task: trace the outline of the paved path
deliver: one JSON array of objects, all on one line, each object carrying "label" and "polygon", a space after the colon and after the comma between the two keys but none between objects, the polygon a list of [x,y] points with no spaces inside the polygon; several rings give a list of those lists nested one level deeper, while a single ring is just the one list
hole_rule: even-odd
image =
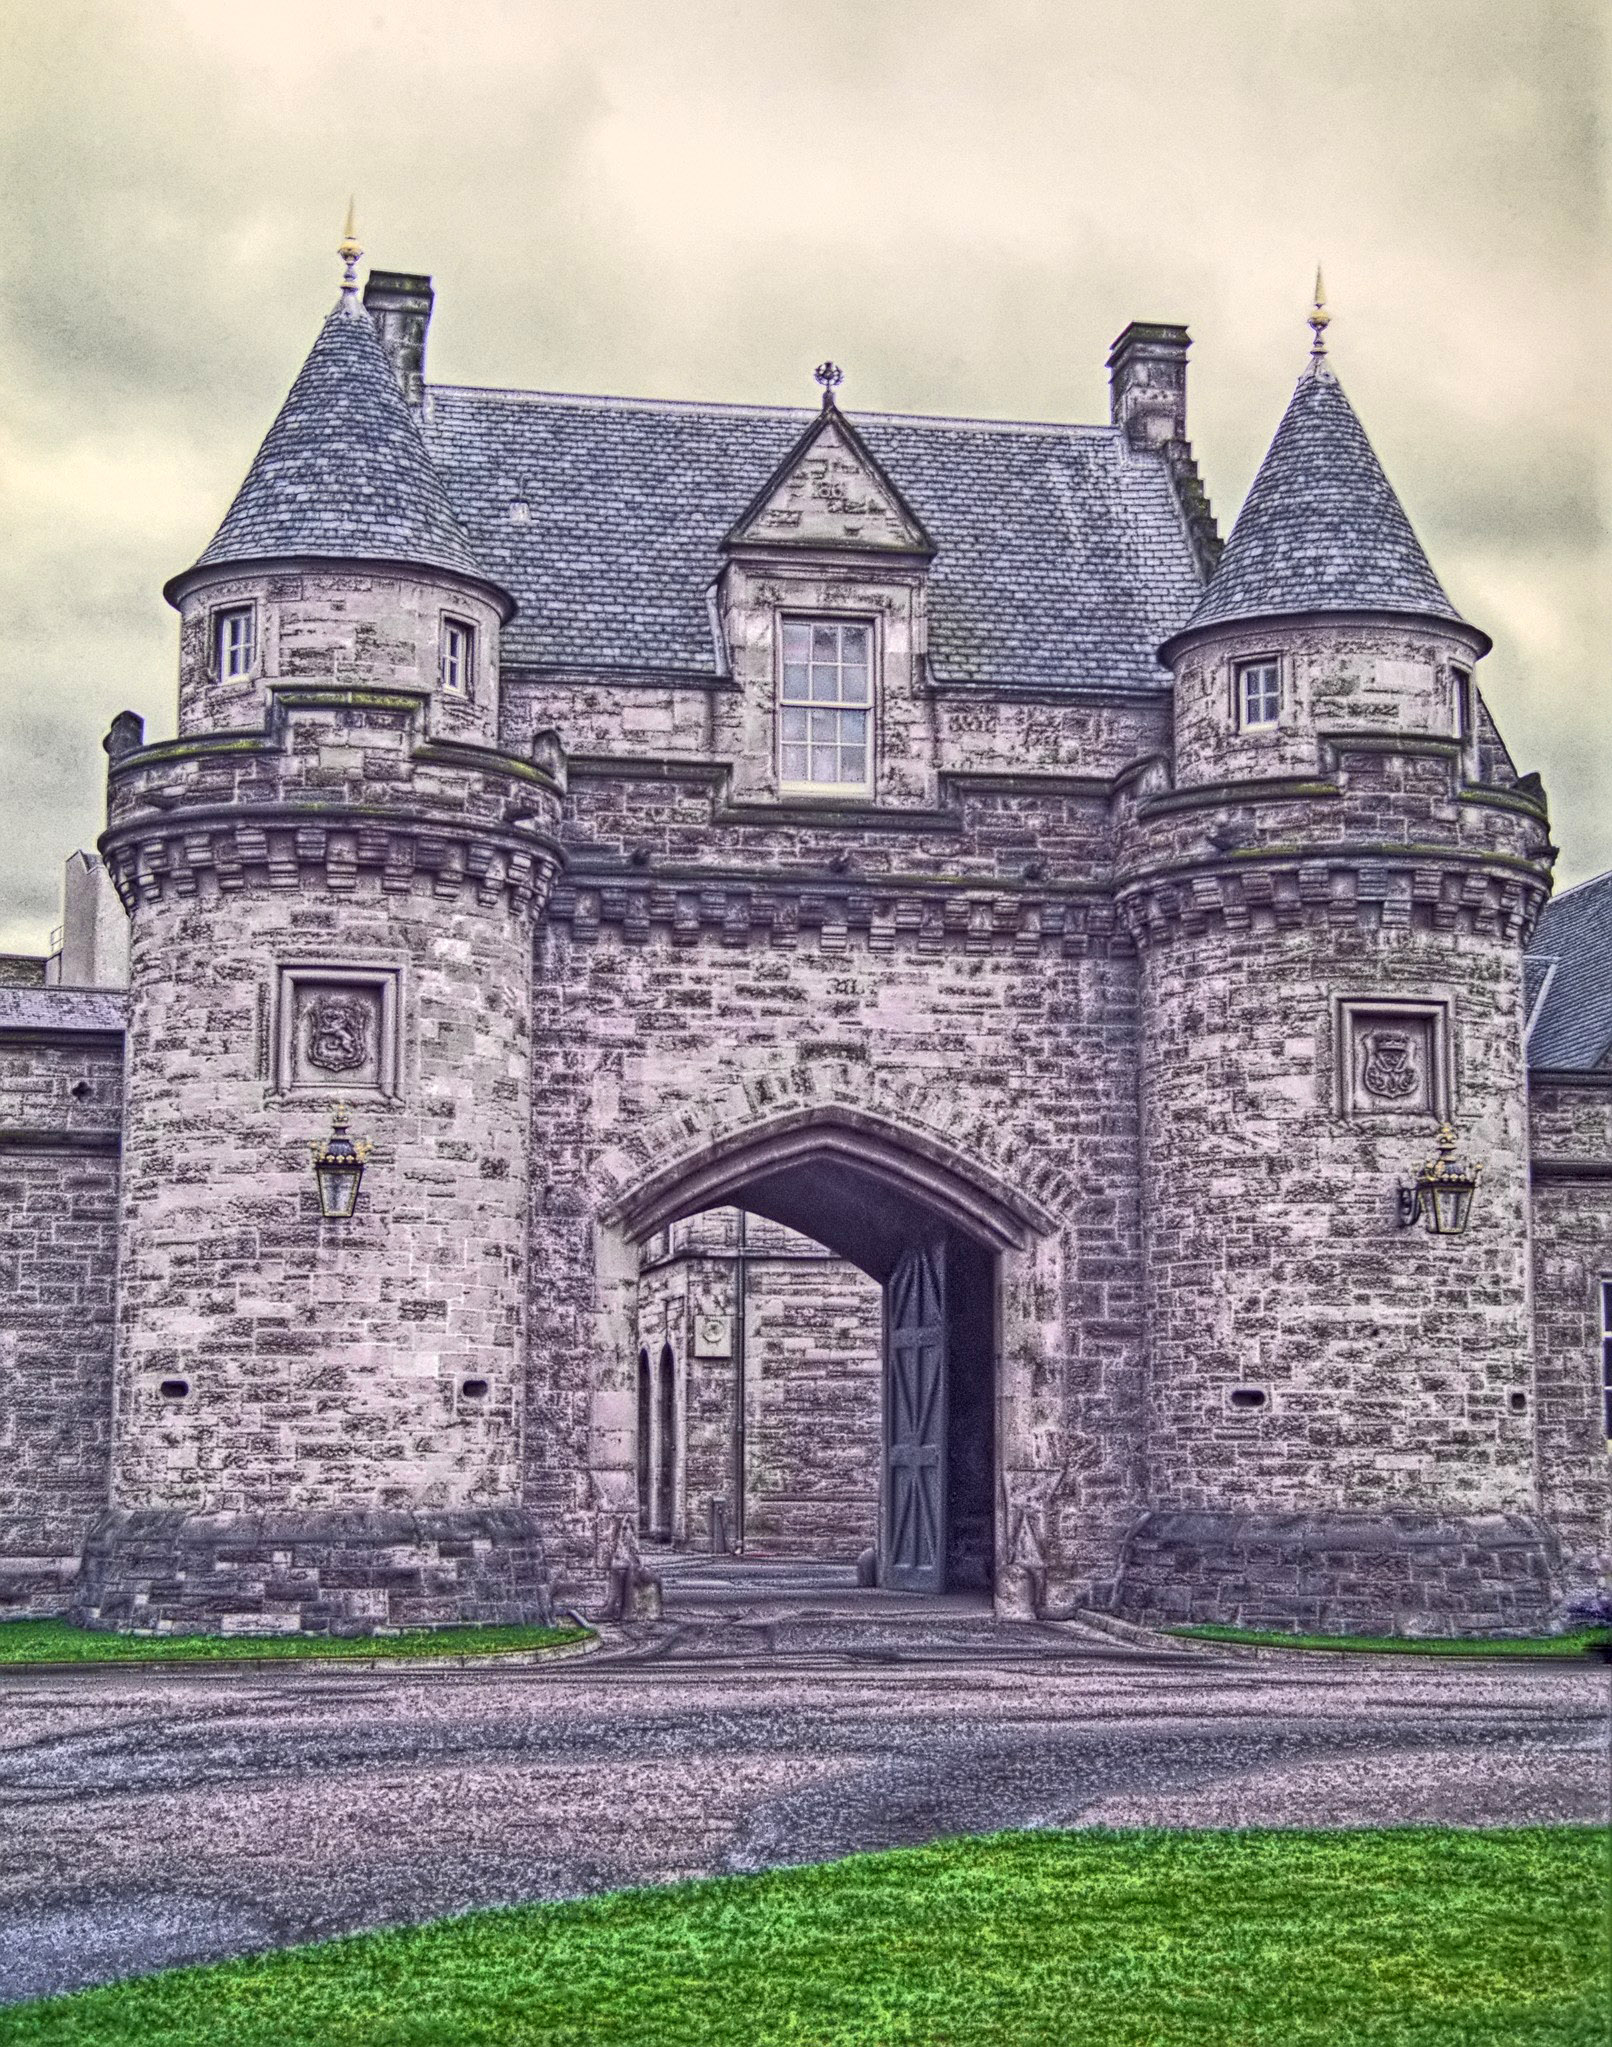
[{"label": "paved path", "polygon": [[976,1611],[902,1625],[900,1613],[863,1608],[856,1623],[792,1603],[701,1600],[681,1593],[666,1624],[620,1634],[603,1656],[516,1670],[193,1669],[0,1676],[0,1998],[16,1999],[136,1972],[493,1904],[784,1863],[1004,1826],[1092,1824],[1503,1824],[1607,1817],[1607,1670],[1343,1658],[1237,1661],[1201,1653],[1133,1650],[1074,1628],[1000,1629]]}]

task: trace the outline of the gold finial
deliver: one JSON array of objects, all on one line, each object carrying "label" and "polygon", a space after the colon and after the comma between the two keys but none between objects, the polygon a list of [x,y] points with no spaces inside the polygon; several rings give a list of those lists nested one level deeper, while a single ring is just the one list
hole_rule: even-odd
[{"label": "gold finial", "polygon": [[1313,333],[1312,355],[1318,357],[1326,354],[1325,331],[1332,317],[1326,308],[1324,285],[1321,268],[1318,263],[1315,281],[1313,309],[1306,319]]},{"label": "gold finial", "polygon": [[344,297],[357,299],[357,263],[364,252],[357,239],[354,202],[350,196],[342,241],[337,252],[343,260],[344,268],[342,291]]}]

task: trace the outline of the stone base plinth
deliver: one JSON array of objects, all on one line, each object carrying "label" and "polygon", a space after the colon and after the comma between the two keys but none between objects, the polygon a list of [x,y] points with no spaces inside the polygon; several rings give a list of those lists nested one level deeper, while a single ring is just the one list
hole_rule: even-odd
[{"label": "stone base plinth", "polygon": [[1155,1624],[1217,1624],[1299,1632],[1423,1635],[1528,1634],[1550,1629],[1560,1612],[1559,1558],[1549,1529],[1529,1516],[1500,1514],[1462,1518],[1380,1513],[1271,1514],[1172,1510],[1148,1513],[1127,1537],[1111,1609],[1125,1618]]},{"label": "stone base plinth", "polygon": [[112,1510],[97,1522],[87,1539],[71,1617],[94,1630],[365,1635],[380,1629],[495,1622],[547,1623],[553,1616],[550,1578],[537,1521],[522,1508],[489,1507],[409,1511],[386,1510],[214,1512],[161,1509]]},{"label": "stone base plinth", "polygon": [[0,1618],[43,1618],[65,1616],[72,1602],[79,1568],[77,1556],[29,1555],[25,1553],[0,1558]]}]

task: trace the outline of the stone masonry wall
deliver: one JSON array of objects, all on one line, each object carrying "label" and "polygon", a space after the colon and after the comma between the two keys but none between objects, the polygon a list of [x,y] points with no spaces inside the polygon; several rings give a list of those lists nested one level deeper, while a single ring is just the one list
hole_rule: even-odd
[{"label": "stone masonry wall", "polygon": [[1530,1103],[1533,1140],[1533,1241],[1536,1356],[1533,1400],[1542,1502],[1563,1544],[1570,1593],[1612,1595],[1612,1462],[1603,1395],[1601,1283],[1612,1278],[1612,1074],[1589,1073],[1534,1080]]},{"label": "stone masonry wall", "polygon": [[[637,1265],[601,1266],[601,1222],[627,1186],[708,1135],[762,1129],[793,1108],[858,1117],[907,1133],[1041,1203],[1046,1225],[1004,1262],[1000,1403],[1005,1525],[1031,1514],[1059,1575],[1112,1572],[1114,1547],[1140,1473],[1134,963],[1090,877],[1104,855],[1107,807],[1086,797],[991,794],[965,800],[945,829],[878,817],[847,825],[784,811],[727,832],[714,863],[709,794],[695,783],[622,770],[572,780],[570,871],[554,892],[535,977],[537,1103],[529,1496],[566,1536],[579,1568],[597,1568],[597,1514],[631,1491],[635,1344],[629,1302]],[[1034,885],[1022,878],[1029,851],[1042,856]]]},{"label": "stone masonry wall", "polygon": [[[284,683],[324,681],[416,690],[427,698],[432,735],[490,744],[499,731],[498,660],[501,610],[482,594],[449,577],[331,568],[272,566],[212,575],[189,583],[181,601],[179,728],[181,735],[262,728],[269,714],[275,688]],[[219,609],[246,604],[255,609],[255,657],[248,677],[223,681],[214,672],[213,622]],[[473,672],[462,695],[443,695],[437,677],[443,618],[468,622],[476,636]]]},{"label": "stone masonry wall", "polygon": [[[1547,884],[1546,820],[1530,800],[1469,788],[1452,738],[1310,733],[1310,773],[1276,778],[1138,792],[1121,896],[1143,948],[1143,1114],[1148,1258],[1150,1526],[1130,1542],[1127,1596],[1180,1617],[1301,1625],[1530,1626],[1549,1616],[1553,1595],[1533,1457],[1528,1160],[1520,955]],[[1483,1175],[1465,1235],[1401,1227],[1396,1206],[1447,1119]],[[1407,637],[1404,667],[1424,676]],[[1374,659],[1392,669],[1379,632]]]},{"label": "stone masonry wall", "polygon": [[[419,703],[406,697],[317,692],[284,700],[278,741],[155,747],[114,767],[110,845],[118,883],[133,906],[130,1090],[125,1166],[116,1499],[126,1506],[261,1509],[482,1505],[518,1497],[527,1184],[529,904],[544,858],[519,821],[552,797],[542,775],[488,752],[441,750],[418,733]],[[297,1021],[292,970],[361,979],[341,1001],[374,1002],[357,1071],[340,1040],[315,1067]],[[346,1099],[356,1135],[374,1141],[358,1212],[348,1223],[320,1223],[309,1150]],[[184,829],[188,816],[228,818],[228,829]]]},{"label": "stone masonry wall", "polygon": [[[65,1611],[85,1534],[107,1503],[112,1409],[112,1354],[122,1050],[115,1035],[6,1029],[0,1023],[0,1611]],[[52,1000],[42,993],[27,999],[45,1008]]]}]

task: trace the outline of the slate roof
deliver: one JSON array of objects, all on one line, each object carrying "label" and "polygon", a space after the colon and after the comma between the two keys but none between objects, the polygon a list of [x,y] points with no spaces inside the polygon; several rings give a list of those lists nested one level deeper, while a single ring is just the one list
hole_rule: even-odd
[{"label": "slate roof", "polygon": [[373,322],[356,299],[343,296],[326,320],[229,511],[196,567],[295,555],[397,561],[433,566],[489,581],[467,539],[385,355]]},{"label": "slate roof", "polygon": [[1325,357],[1314,357],[1299,382],[1231,533],[1221,561],[1190,621],[1191,626],[1317,610],[1373,610],[1458,620],[1361,425]]},{"label": "slate roof", "polygon": [[1525,989],[1530,1001],[1529,1065],[1535,1067],[1590,1071],[1604,1066],[1612,1052],[1612,874],[1605,874],[1565,892],[1548,902],[1538,923],[1525,964]]},{"label": "slate roof", "polygon": [[[501,642],[504,662],[517,666],[717,671],[706,592],[722,566],[721,541],[813,416],[808,410],[627,400],[431,385],[424,435],[479,560],[520,605]],[[1162,456],[1131,450],[1117,429],[855,413],[855,427],[927,528],[938,550],[930,572],[930,667],[940,679],[1048,686],[1166,687],[1156,647],[1183,623],[1202,591],[1187,532]]]}]

